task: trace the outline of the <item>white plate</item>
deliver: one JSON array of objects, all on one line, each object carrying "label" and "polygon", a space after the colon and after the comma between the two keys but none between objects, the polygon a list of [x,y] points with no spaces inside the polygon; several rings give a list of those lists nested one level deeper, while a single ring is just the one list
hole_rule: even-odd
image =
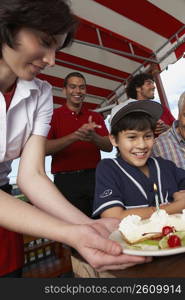
[{"label": "white plate", "polygon": [[121,238],[121,233],[118,231],[113,231],[109,237],[109,238],[120,243],[123,248],[123,253],[131,255],[148,256],[166,256],[173,255],[185,252],[185,248],[184,246],[182,247],[173,248],[157,250],[143,250],[127,248],[128,244]]}]

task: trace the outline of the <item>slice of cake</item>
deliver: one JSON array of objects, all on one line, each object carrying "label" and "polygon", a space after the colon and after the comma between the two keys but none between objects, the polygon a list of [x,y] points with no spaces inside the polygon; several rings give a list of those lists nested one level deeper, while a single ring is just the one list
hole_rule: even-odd
[{"label": "slice of cake", "polygon": [[185,231],[185,210],[180,214],[168,215],[165,210],[160,209],[160,210],[153,213],[149,219],[142,220],[140,216],[136,215],[130,215],[126,217],[120,222],[119,229],[122,235],[122,237],[127,243],[131,245],[142,242],[146,240],[153,240],[161,238],[165,235],[164,232],[164,228],[167,227],[173,228],[173,232],[169,233],[170,235],[174,232],[181,231]]}]

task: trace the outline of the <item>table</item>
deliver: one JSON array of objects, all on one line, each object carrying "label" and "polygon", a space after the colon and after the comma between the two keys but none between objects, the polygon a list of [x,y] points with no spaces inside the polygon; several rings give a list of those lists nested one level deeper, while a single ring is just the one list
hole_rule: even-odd
[{"label": "table", "polygon": [[162,277],[166,278],[185,277],[185,255],[183,252],[183,254],[161,257],[154,257],[152,262],[140,265],[137,265],[132,267],[125,270],[110,271],[111,273],[115,275],[115,277],[121,278],[125,277],[130,278],[138,277],[136,278],[145,278],[147,277],[158,278]]},{"label": "table", "polygon": [[75,277],[86,278],[185,278],[185,253],[179,254],[170,256],[158,257],[154,257],[152,262],[133,266],[124,270],[118,270],[103,272],[98,272],[95,270],[88,264],[83,260],[83,258],[76,254],[72,256],[72,262],[73,270],[75,274]]}]

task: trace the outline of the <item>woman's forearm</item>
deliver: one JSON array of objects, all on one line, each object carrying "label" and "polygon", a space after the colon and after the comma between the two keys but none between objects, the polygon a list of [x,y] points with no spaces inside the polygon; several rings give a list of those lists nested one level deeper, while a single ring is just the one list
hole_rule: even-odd
[{"label": "woman's forearm", "polygon": [[38,136],[32,136],[25,145],[23,153],[22,153],[19,165],[19,169],[17,179],[17,183],[21,190],[35,206],[36,206],[50,214],[66,222],[74,224],[86,224],[92,221],[88,217],[79,210],[72,205],[60,192],[55,186],[45,173],[44,169],[45,147],[45,138]]},{"label": "woman's forearm", "polygon": [[21,200],[17,199],[2,191],[0,191],[0,225],[10,230],[17,232],[40,237],[44,237],[53,240],[70,244],[70,241],[68,235],[69,230],[71,225],[67,224],[56,218],[44,212],[30,204],[26,203]]},{"label": "woman's forearm", "polygon": [[37,207],[58,218],[66,222],[74,224],[87,224],[92,220],[89,218],[79,210],[70,203],[61,193],[55,186],[51,180],[44,174],[37,174],[28,178],[27,178],[25,174],[24,178],[18,180],[19,186],[24,194],[27,196],[31,203],[32,203]]}]

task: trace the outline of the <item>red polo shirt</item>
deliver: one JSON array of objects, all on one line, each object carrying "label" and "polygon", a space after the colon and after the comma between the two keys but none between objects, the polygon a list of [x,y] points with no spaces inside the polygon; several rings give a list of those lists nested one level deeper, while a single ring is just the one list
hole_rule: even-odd
[{"label": "red polo shirt", "polygon": [[[100,151],[94,143],[82,141],[78,141],[73,143],[61,151],[56,153],[52,158],[52,162],[51,171],[54,174],[58,172],[67,171],[71,171],[85,169],[96,168],[97,163],[99,162],[101,158]],[[107,136],[109,133],[105,125],[103,117],[98,113],[89,110],[83,107],[82,108],[79,114],[76,113],[68,109],[66,105],[62,106],[62,107],[55,109],[53,115],[51,123],[51,128],[48,135],[48,139],[55,139],[63,137],[75,131],[84,124],[89,122],[88,121],[89,116],[92,116],[92,121],[101,126],[101,128],[97,128],[95,129],[98,134],[102,136]]]}]

